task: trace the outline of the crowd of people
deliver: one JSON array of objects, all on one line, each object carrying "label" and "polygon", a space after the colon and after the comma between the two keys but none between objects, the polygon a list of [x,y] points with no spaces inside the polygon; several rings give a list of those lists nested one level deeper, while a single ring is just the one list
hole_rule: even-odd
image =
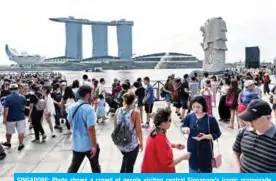
[{"label": "crowd of people", "polygon": [[[105,123],[109,113],[114,123],[114,128],[111,139],[121,152],[123,157],[120,173],[132,173],[139,150],[144,152],[141,171],[145,173],[164,172],[175,172],[175,166],[185,160],[189,161],[189,173],[210,173],[221,164],[221,155],[214,155],[214,141],[218,140],[222,134],[217,119],[213,114],[214,109],[218,109],[219,121],[227,123],[230,129],[234,129],[237,121],[239,132],[233,146],[235,157],[234,167],[236,172],[276,172],[276,127],[272,122],[271,114],[273,109],[276,115],[276,87],[270,90],[271,79],[269,74],[263,70],[250,70],[241,75],[234,76],[226,72],[223,76],[209,75],[206,71],[201,78],[195,73],[191,75],[186,74],[181,78],[170,75],[161,90],[160,96],[165,100],[166,106],[153,113],[154,101],[154,90],[149,77],[139,78],[132,83],[128,80],[121,81],[117,79],[113,81],[111,92],[107,92],[105,79],[96,80],[84,75],[82,81],[76,80],[70,85],[60,73],[25,73],[13,75],[1,75],[1,101],[3,116],[3,122],[6,128],[6,140],[0,147],[0,159],[5,159],[6,153],[2,146],[11,148],[11,136],[17,132],[19,141],[18,150],[24,149],[24,137],[27,129],[34,132],[34,138],[33,143],[44,142],[48,136],[44,130],[43,119],[48,123],[52,139],[56,137],[55,132],[62,132],[66,135],[72,135],[72,162],[67,171],[73,173],[77,172],[84,158],[88,157],[93,173],[101,173],[101,167],[99,162],[100,150],[100,145],[97,141],[95,125]],[[166,135],[172,121],[172,110],[180,117],[182,133],[188,135],[187,146],[187,152],[183,152],[182,156],[174,158],[172,148],[183,150],[185,146],[179,143],[170,143]],[[151,129],[145,144],[143,142],[142,128]],[[261,99],[263,95],[268,94],[272,106]],[[142,113],[146,112],[145,121]],[[67,130],[63,131],[64,123]],[[263,91],[259,88],[263,84]]]}]

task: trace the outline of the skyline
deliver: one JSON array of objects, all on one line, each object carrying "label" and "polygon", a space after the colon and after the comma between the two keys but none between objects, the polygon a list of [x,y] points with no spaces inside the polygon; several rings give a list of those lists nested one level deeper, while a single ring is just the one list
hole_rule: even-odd
[{"label": "skyline", "polygon": [[[34,0],[30,0],[23,2],[19,0],[1,1],[0,12],[2,23],[0,38],[0,64],[9,64],[8,58],[5,52],[5,44],[9,44],[12,48],[16,48],[20,52],[26,52],[30,54],[38,54],[49,58],[65,55],[65,25],[49,21],[49,17],[64,17],[73,16],[76,18],[81,18],[98,21],[111,21],[120,19],[124,19],[134,21],[133,32],[133,54],[138,55],[142,55],[161,52],[175,52],[192,54],[198,58],[203,60],[203,51],[200,45],[203,39],[202,34],[199,29],[205,22],[208,18],[217,17],[222,17],[226,22],[228,31],[227,36],[228,40],[227,44],[228,50],[226,54],[226,62],[231,62],[244,60],[246,46],[259,46],[261,51],[261,60],[272,61],[276,55],[274,50],[276,46],[276,33],[276,22],[273,13],[273,8],[276,3],[271,0],[260,1],[254,0],[244,0],[240,2],[236,0],[225,0],[222,2],[218,0],[211,0],[207,2],[198,0],[191,1],[175,0],[169,3],[161,0],[157,3],[143,0],[137,1],[118,0],[115,2],[108,0],[97,1],[93,0],[81,0],[77,2],[70,0],[61,0],[57,1],[51,0],[38,2]],[[83,53],[85,59],[92,56],[91,30],[90,26],[83,26]],[[117,56],[117,45],[116,29],[112,27],[108,28],[109,55],[113,56]],[[10,9],[6,7],[15,7]],[[209,8],[204,8],[208,5]]]}]

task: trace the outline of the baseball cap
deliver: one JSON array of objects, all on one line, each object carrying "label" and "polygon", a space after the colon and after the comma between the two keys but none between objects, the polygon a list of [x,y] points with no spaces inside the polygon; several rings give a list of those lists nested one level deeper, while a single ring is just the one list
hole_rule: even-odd
[{"label": "baseball cap", "polygon": [[18,89],[18,85],[16,84],[12,84],[8,87],[11,89]]},{"label": "baseball cap", "polygon": [[257,119],[261,117],[262,116],[266,116],[271,115],[272,111],[271,107],[270,106],[266,101],[260,100],[252,100],[248,105],[246,110],[242,113],[238,115],[239,119],[244,120],[242,121],[247,121],[249,122]]},{"label": "baseball cap", "polygon": [[246,82],[245,80],[244,87],[248,87],[255,84],[253,80],[247,80]]}]

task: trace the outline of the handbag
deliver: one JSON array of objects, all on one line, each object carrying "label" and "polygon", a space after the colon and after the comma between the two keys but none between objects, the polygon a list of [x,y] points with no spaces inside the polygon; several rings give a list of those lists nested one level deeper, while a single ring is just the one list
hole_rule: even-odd
[{"label": "handbag", "polygon": [[[215,157],[213,148],[212,144],[212,140],[210,140],[210,145],[212,154],[212,158],[211,162],[212,168],[219,168],[222,164],[222,156],[219,149],[219,143],[217,139],[217,143],[218,153]],[[210,128],[209,115],[208,117],[208,124],[209,134],[211,134]]]}]

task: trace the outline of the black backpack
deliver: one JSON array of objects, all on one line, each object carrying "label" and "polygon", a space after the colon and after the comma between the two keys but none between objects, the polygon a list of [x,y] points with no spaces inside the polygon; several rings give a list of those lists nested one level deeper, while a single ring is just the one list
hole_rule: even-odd
[{"label": "black backpack", "polygon": [[118,123],[115,129],[111,135],[111,137],[115,145],[123,147],[129,144],[132,140],[132,133],[129,128],[129,127],[126,123],[126,119],[125,115],[131,110],[129,110],[125,112],[122,117],[119,124]]}]

